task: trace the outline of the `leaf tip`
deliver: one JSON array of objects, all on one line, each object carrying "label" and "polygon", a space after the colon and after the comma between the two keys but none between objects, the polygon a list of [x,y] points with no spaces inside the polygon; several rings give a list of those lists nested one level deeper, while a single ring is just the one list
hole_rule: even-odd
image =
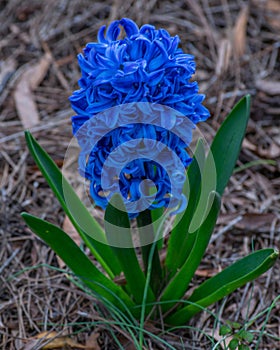
[{"label": "leaf tip", "polygon": [[25,216],[26,218],[29,214],[27,212],[23,212],[20,214],[23,219],[25,219]]}]

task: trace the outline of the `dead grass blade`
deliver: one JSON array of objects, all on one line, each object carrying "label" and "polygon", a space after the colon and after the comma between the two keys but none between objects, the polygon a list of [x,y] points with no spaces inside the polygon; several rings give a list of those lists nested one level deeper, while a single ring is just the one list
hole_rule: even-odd
[{"label": "dead grass blade", "polygon": [[256,81],[256,85],[257,89],[266,93],[273,96],[278,95],[280,95],[280,81],[271,81],[271,79],[267,79],[267,80],[264,79],[260,79]]},{"label": "dead grass blade", "polygon": [[[27,350],[36,348],[42,341],[43,340],[48,342],[40,348],[43,350],[58,349],[70,348],[73,349],[87,349],[86,346],[80,344],[70,338],[66,336],[58,336],[58,332],[52,331],[54,332],[42,332],[38,334],[32,339],[28,342],[22,350]],[[100,350],[97,348],[93,350]]]},{"label": "dead grass blade", "polygon": [[96,331],[92,332],[88,339],[87,338],[85,349],[88,350],[101,350],[101,349],[98,343],[98,339],[100,335],[100,333],[95,330]]},{"label": "dead grass blade", "polygon": [[270,26],[277,32],[279,33],[280,27],[280,19],[279,21],[280,15],[280,4],[279,0],[268,0],[264,1],[256,0],[252,0],[253,6],[257,6],[260,10],[264,11],[265,17]]},{"label": "dead grass blade", "polygon": [[233,34],[233,46],[234,52],[238,58],[244,55],[246,46],[246,31],[248,19],[249,9],[248,5],[244,7],[243,7],[240,12],[238,16],[234,27]]},{"label": "dead grass blade", "polygon": [[225,73],[228,70],[231,56],[232,54],[232,45],[231,41],[227,38],[226,39],[222,39],[218,50],[218,58],[216,66],[215,73],[218,77]]},{"label": "dead grass blade", "polygon": [[16,108],[18,115],[21,120],[24,129],[28,129],[39,123],[40,119],[36,104],[34,100],[33,92],[38,86],[41,82],[45,76],[48,69],[51,61],[51,57],[49,54],[45,54],[37,64],[29,66],[23,73],[17,85],[14,93],[14,97]]},{"label": "dead grass blade", "polygon": [[2,92],[6,84],[10,77],[10,75],[14,72],[16,67],[16,63],[15,59],[11,57],[4,61],[0,61],[0,93]]}]

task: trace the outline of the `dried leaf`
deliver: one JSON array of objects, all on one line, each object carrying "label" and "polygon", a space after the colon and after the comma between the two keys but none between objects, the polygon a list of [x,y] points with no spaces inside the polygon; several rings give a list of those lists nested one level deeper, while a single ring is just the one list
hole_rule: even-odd
[{"label": "dried leaf", "polygon": [[217,76],[219,76],[226,72],[228,70],[230,59],[232,52],[232,45],[230,40],[228,39],[222,39],[220,44],[219,47],[218,58],[215,72]]},{"label": "dried leaf", "polygon": [[128,340],[127,338],[120,336],[118,340],[119,340],[120,344],[122,345],[124,349],[129,350],[137,350],[137,349],[134,343]]},{"label": "dried leaf", "polygon": [[114,278],[114,282],[119,285],[126,285],[127,281],[126,283],[126,279],[123,272],[122,271],[121,275],[117,276]]},{"label": "dried leaf", "polygon": [[16,87],[14,94],[14,98],[17,111],[19,118],[20,118],[24,128],[25,129],[31,128],[39,122],[39,115],[32,91],[36,89],[43,79],[49,67],[51,60],[50,54],[45,54],[38,63],[27,68],[23,73]]},{"label": "dried leaf", "polygon": [[[83,349],[87,348],[85,346],[78,343],[70,338],[66,336],[58,336],[58,333],[54,331],[55,332],[42,332],[33,337],[32,341],[37,340],[37,343],[40,339],[40,341],[45,340],[50,340],[47,344],[42,347],[42,350],[53,349],[57,349],[67,347],[79,349]],[[26,350],[30,348],[25,348],[22,350]],[[28,344],[25,345],[28,346]]]},{"label": "dried leaf", "polygon": [[275,31],[279,31],[280,29],[280,19],[279,21],[280,15],[280,1],[278,0],[268,0],[264,1],[256,0],[252,0],[252,5],[257,7],[261,10],[263,11],[265,18],[269,24]]},{"label": "dried leaf", "polygon": [[270,79],[264,80],[266,79],[258,79],[256,82],[256,86],[258,90],[262,91],[270,95],[280,95],[280,81],[273,81]]},{"label": "dried leaf", "polygon": [[5,61],[0,61],[0,92],[3,90],[12,73],[15,71],[16,67],[16,62],[14,58],[10,58]]},{"label": "dried leaf", "polygon": [[266,3],[266,7],[270,13],[271,15],[266,17],[272,27],[276,30],[280,30],[280,19],[279,21],[280,15],[280,4],[279,0],[268,0]]},{"label": "dried leaf", "polygon": [[246,31],[248,19],[248,5],[244,7],[243,7],[240,12],[238,16],[234,27],[233,34],[233,45],[234,51],[237,56],[237,57],[241,57],[245,52],[246,44]]},{"label": "dried leaf", "polygon": [[263,157],[271,159],[274,159],[280,156],[280,148],[277,144],[273,143],[272,142],[268,148],[266,148],[258,147],[258,154]]},{"label": "dried leaf", "polygon": [[137,350],[136,346],[132,343],[129,343],[127,347],[126,346],[126,350]]},{"label": "dried leaf", "polygon": [[269,231],[271,226],[272,221],[275,219],[275,215],[271,213],[248,213],[242,216],[244,217],[234,226],[237,228],[242,230],[257,231]]},{"label": "dried leaf", "polygon": [[260,186],[261,189],[265,194],[267,198],[270,198],[276,194],[273,186],[270,180],[266,177],[259,173],[256,173],[254,177],[256,181]]},{"label": "dried leaf", "polygon": [[241,310],[242,317],[244,320],[249,318],[252,316],[259,304],[259,296],[260,290],[256,290],[256,285],[253,290],[253,295],[250,293],[248,293],[244,302],[244,306]]},{"label": "dried leaf", "polygon": [[0,329],[4,329],[5,327],[1,319],[0,320]]},{"label": "dried leaf", "polygon": [[[243,215],[242,214],[242,219],[237,222],[234,226],[234,227],[243,231],[262,232],[268,232],[270,231],[272,222],[275,220],[276,216],[272,213],[247,213]],[[220,215],[220,216],[217,222],[219,224],[227,225],[230,221],[234,220],[237,216],[237,215],[233,213],[231,214],[226,214]]]},{"label": "dried leaf", "polygon": [[95,331],[93,332],[92,332],[88,339],[87,338],[85,349],[90,350],[101,350],[100,345],[99,347],[98,341],[97,341],[100,335],[101,334]]},{"label": "dried leaf", "polygon": [[206,334],[207,334],[215,339],[219,344],[220,349],[224,350],[228,349],[228,346],[232,338],[232,336],[228,336],[225,340],[224,337],[219,334],[219,330],[217,327],[214,332],[213,334],[213,331],[207,331]]},{"label": "dried leaf", "polygon": [[215,275],[220,271],[216,269],[197,269],[195,273],[196,276],[203,277],[211,277]]},{"label": "dried leaf", "polygon": [[246,148],[252,151],[256,151],[257,150],[257,146],[249,141],[246,137],[243,139],[242,148]]},{"label": "dried leaf", "polygon": [[33,339],[29,341],[28,342],[28,343],[24,345],[24,346],[19,349],[21,350],[31,350],[35,348],[36,346],[37,343],[38,345],[38,341],[34,339]]}]

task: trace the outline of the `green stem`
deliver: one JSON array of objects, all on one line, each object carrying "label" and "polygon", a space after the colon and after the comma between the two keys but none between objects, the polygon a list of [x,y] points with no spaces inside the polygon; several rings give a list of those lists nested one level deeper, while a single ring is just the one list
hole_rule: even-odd
[{"label": "green stem", "polygon": [[[151,279],[150,285],[156,296],[158,294],[162,279],[163,275],[157,246],[156,238],[154,234],[152,222],[151,214],[150,210],[146,209],[140,213],[137,218],[137,221],[140,239],[142,254],[142,256],[145,272],[146,275],[147,273],[149,262],[149,258],[150,254],[153,254],[152,260]],[[145,244],[147,241],[153,243]]]}]

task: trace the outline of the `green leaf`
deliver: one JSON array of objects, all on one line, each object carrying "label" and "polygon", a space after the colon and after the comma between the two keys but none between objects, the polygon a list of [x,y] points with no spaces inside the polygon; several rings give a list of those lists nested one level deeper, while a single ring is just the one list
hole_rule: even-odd
[{"label": "green leaf", "polygon": [[166,259],[167,277],[171,278],[182,265],[188,256],[196,236],[188,234],[188,229],[192,220],[198,203],[201,183],[201,175],[203,171],[205,156],[205,149],[202,140],[199,140],[197,144],[192,162],[187,171],[187,179],[185,183],[183,192],[188,199],[187,209],[182,214],[177,214],[168,243],[167,255]]},{"label": "green leaf", "polygon": [[239,344],[239,340],[235,338],[233,338],[229,343],[229,345],[228,346],[230,350],[236,350]]},{"label": "green leaf", "polygon": [[255,166],[267,165],[271,165],[275,166],[277,165],[277,161],[268,159],[259,159],[248,162],[234,169],[233,174],[234,172],[234,174],[242,171]]},{"label": "green leaf", "polygon": [[139,242],[141,246],[142,260],[146,276],[148,276],[150,268],[150,285],[154,293],[157,294],[161,287],[163,279],[163,274],[159,255],[158,250],[158,242],[156,239],[153,228],[153,224],[150,210],[146,209],[139,213],[137,217],[137,226],[138,230]]},{"label": "green leaf", "polygon": [[219,129],[212,143],[210,151],[204,162],[205,152],[203,141],[199,142],[195,151],[194,159],[187,172],[188,180],[186,183],[189,187],[188,206],[186,210],[183,214],[177,216],[174,227],[171,233],[168,246],[166,262],[167,272],[167,276],[172,277],[175,273],[183,264],[188,257],[194,243],[194,236],[188,233],[194,233],[200,225],[205,219],[205,205],[208,196],[211,191],[217,191],[221,196],[225,188],[232,173],[237,160],[245,133],[249,117],[250,101],[250,96],[247,95],[237,103]]},{"label": "green leaf", "polygon": [[268,248],[257,251],[238,261],[204,282],[195,290],[188,300],[191,304],[180,309],[171,316],[167,318],[168,323],[175,325],[180,325],[186,323],[192,316],[201,311],[201,309],[209,306],[232,292],[238,288],[255,279],[260,275],[272,267],[279,255],[279,251]]},{"label": "green leaf", "polygon": [[242,331],[238,332],[239,337],[244,340],[248,342],[249,343],[251,343],[253,341],[254,337],[254,336],[251,332],[244,330],[240,330]]},{"label": "green leaf", "polygon": [[229,323],[233,329],[238,330],[243,326],[238,322],[229,322]]},{"label": "green leaf", "polygon": [[[209,196],[208,202],[208,206],[210,210],[206,219],[195,233],[192,234],[195,238],[193,246],[188,258],[185,262],[182,267],[177,273],[174,277],[169,283],[165,289],[162,294],[161,301],[178,300],[184,295],[193,276],[200,263],[208,244],[216,222],[220,208],[220,196],[216,193],[211,192]],[[162,305],[163,311],[167,311],[168,308],[172,307],[175,303],[167,303]]]},{"label": "green leaf", "polygon": [[238,350],[250,350],[250,347],[248,345],[244,344],[240,344],[238,348]]},{"label": "green leaf", "polygon": [[[105,211],[105,230],[108,241],[112,247],[113,250],[119,261],[125,276],[128,288],[138,305],[142,303],[146,280],[144,273],[141,269],[134,249],[133,244],[130,227],[130,223],[127,212],[120,195],[116,194],[112,196],[112,197]],[[148,289],[147,301],[151,302],[156,300],[150,288]]]},{"label": "green leaf", "polygon": [[213,156],[215,163],[216,169],[212,169],[212,171],[216,171],[217,177],[217,187],[216,191],[221,195],[222,195],[230,177],[231,176],[238,158],[243,139],[245,135],[247,125],[250,113],[250,95],[247,95],[238,102],[222,124],[217,133],[211,145],[211,152],[207,158]]},{"label": "green leaf", "polygon": [[89,259],[69,236],[62,230],[58,227],[46,221],[26,213],[22,213],[22,216],[26,223],[34,233],[35,233],[51,247],[80,280],[98,295],[99,295],[115,305],[121,310],[124,311],[128,308],[133,308],[134,304],[127,294],[122,289],[109,279],[102,274]]},{"label": "green leaf", "polygon": [[[92,253],[104,268],[111,278],[113,278],[121,272],[121,268],[111,249],[107,244],[105,235],[101,227],[88,211],[79,198],[71,186],[62,174],[58,167],[33,137],[30,132],[26,131],[25,134],[27,145],[35,161],[49,185],[58,199],[62,207],[79,234]],[[94,234],[93,238],[89,234]]]},{"label": "green leaf", "polygon": [[157,238],[158,242],[158,250],[162,249],[164,240],[163,241],[164,224],[166,220],[166,216],[164,213],[164,207],[161,207],[151,210],[151,214],[152,218],[153,226],[156,238]]},{"label": "green leaf", "polygon": [[232,331],[230,327],[225,325],[223,325],[220,327],[219,334],[221,336],[225,336],[231,334]]}]

